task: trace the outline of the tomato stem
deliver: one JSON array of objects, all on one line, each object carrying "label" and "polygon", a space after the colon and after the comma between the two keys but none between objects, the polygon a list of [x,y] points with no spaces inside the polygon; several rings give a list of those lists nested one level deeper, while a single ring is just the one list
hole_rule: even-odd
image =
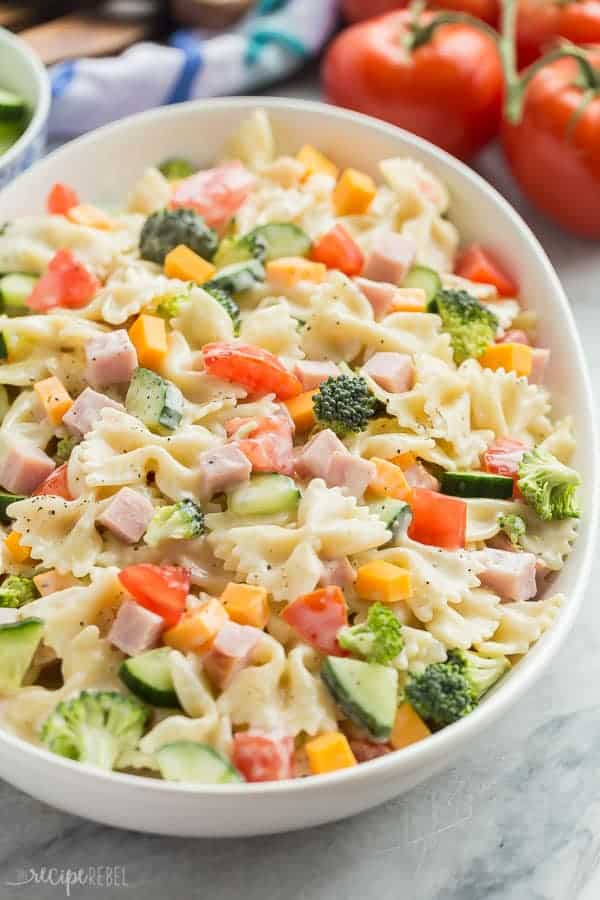
[{"label": "tomato stem", "polygon": [[454,24],[468,24],[485,33],[497,44],[499,37],[497,31],[483,21],[465,13],[455,12],[449,12],[437,13],[429,22],[422,24],[419,19],[424,8],[424,4],[418,0],[410,5],[412,20],[409,27],[410,35],[407,45],[408,51],[414,51],[429,42],[435,32],[440,26]]}]

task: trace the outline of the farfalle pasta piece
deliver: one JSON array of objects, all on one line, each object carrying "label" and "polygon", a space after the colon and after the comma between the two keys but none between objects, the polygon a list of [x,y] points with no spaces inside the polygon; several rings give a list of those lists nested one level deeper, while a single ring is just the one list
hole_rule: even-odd
[{"label": "farfalle pasta piece", "polygon": [[134,187],[128,198],[127,208],[129,212],[141,214],[147,216],[167,206],[171,198],[172,186],[162,173],[156,167],[148,167]]},{"label": "farfalle pasta piece", "polygon": [[284,703],[285,707],[285,731],[294,736],[302,732],[312,735],[336,730],[336,712],[334,704],[320,677],[321,657],[316,651],[306,645],[300,645],[290,650],[288,655],[284,675],[286,686]]},{"label": "farfalle pasta piece", "polygon": [[92,301],[82,309],[80,314],[90,319],[103,321],[115,326],[119,326],[148,306],[157,296],[174,295],[186,291],[188,286],[183,282],[166,278],[158,265],[141,259],[123,258]]},{"label": "farfalle pasta piece", "polygon": [[304,355],[301,346],[301,335],[298,325],[298,320],[292,316],[285,302],[278,304],[277,309],[269,307],[261,307],[243,316],[240,338],[243,342],[261,347],[280,357],[285,364],[292,365],[294,360],[301,359]]},{"label": "farfalle pasta piece", "polygon": [[482,588],[475,588],[458,603],[449,602],[436,607],[430,620],[426,622],[426,629],[448,649],[457,648],[466,649],[491,637],[495,632],[501,617],[501,601],[497,595]]},{"label": "farfalle pasta piece", "polygon": [[476,649],[485,655],[492,656],[506,655],[510,656],[523,654],[551,627],[564,603],[564,596],[559,594],[534,601],[527,601],[501,604],[500,617],[497,629],[489,639],[476,643]]}]

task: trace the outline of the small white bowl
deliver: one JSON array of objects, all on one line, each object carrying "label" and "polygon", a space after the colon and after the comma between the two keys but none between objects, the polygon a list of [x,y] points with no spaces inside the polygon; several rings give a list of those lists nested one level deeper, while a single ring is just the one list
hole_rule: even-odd
[{"label": "small white bowl", "polygon": [[51,95],[49,79],[46,70],[36,55],[26,43],[5,29],[0,28],[0,87],[14,92],[25,99],[32,112],[31,120],[26,130],[16,143],[5,153],[0,155],[0,188],[8,184],[43,156],[46,144],[47,128]]},{"label": "small white bowl", "polygon": [[151,111],[101,129],[58,150],[0,194],[0,220],[43,209],[44,198],[54,181],[66,181],[89,201],[122,199],[146,166],[173,155],[188,155],[198,163],[210,164],[240,121],[259,105],[270,113],[281,150],[292,151],[309,141],[339,162],[376,174],[378,160],[395,155],[410,155],[431,168],[448,185],[452,199],[451,214],[465,241],[476,240],[493,248],[519,281],[524,301],[539,313],[539,342],[552,349],[550,383],[557,415],[573,415],[578,441],[575,463],[583,477],[585,506],[578,543],[551,589],[565,593],[568,601],[551,629],[472,714],[422,742],[352,769],[302,780],[233,786],[190,786],[120,774],[107,774],[55,756],[5,733],[0,733],[0,775],[16,786],[42,800],[67,811],[111,825],[155,833],[186,836],[234,836],[276,832],[318,824],[352,815],[404,792],[450,764],[523,695],[552,659],[573,623],[589,574],[598,517],[598,460],[594,406],[583,353],[569,306],[555,271],[535,237],[509,204],[473,171],[434,146],[382,122],[322,104],[283,99],[239,98],[184,104]]}]

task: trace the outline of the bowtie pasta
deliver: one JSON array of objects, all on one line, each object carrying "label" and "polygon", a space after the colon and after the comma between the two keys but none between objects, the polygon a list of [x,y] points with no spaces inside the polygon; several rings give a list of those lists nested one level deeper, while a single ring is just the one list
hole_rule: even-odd
[{"label": "bowtie pasta", "polygon": [[68,185],[55,184],[47,197],[48,213],[7,222],[0,232],[0,556],[0,687],[3,727],[58,754],[92,765],[170,780],[215,783],[277,780],[331,772],[401,750],[468,714],[555,620],[562,602],[551,586],[576,537],[578,474],[568,465],[575,446],[570,419],[555,420],[543,376],[551,353],[535,344],[535,317],[521,306],[516,285],[488,251],[478,246],[460,248],[445,186],[414,159],[383,159],[377,180],[365,172],[339,167],[317,147],[303,146],[292,156],[278,155],[269,120],[260,110],[240,128],[223,160],[207,169],[175,158],[141,174],[121,213],[83,202]]}]

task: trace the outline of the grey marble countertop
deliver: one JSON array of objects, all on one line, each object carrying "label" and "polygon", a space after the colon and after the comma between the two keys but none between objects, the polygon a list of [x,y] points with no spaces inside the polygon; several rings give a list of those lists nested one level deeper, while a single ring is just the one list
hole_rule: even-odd
[{"label": "grey marble countertop", "polygon": [[[470,749],[458,765],[386,805],[347,821],[295,833],[231,841],[161,838],[110,829],[52,810],[5,784],[0,784],[0,899],[5,900],[42,900],[66,896],[65,887],[31,883],[24,887],[13,886],[30,867],[68,869],[108,866],[123,886],[71,888],[72,898],[131,897],[158,900],[167,894],[176,898],[206,897],[233,900],[329,900],[335,895],[352,900],[371,896],[380,900],[585,900],[600,899],[600,781],[597,776],[600,741],[600,609],[594,588],[600,581],[600,558],[596,563],[585,602],[568,641],[545,674],[524,699]],[[598,245],[569,238],[538,217],[520,199],[501,166],[499,154],[492,148],[481,157],[477,168],[515,204],[545,246],[570,296],[591,368],[597,398],[600,393],[600,251]],[[277,89],[278,94],[317,97],[314,77],[306,76]]]}]

